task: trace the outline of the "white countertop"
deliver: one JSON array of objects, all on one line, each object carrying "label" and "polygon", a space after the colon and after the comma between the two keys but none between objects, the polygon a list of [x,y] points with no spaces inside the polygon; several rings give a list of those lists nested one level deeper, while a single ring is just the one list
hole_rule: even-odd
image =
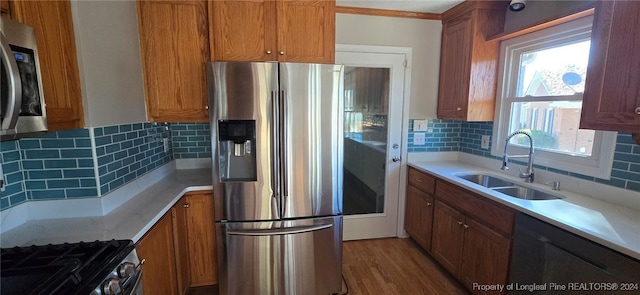
[{"label": "white countertop", "polygon": [[629,208],[597,199],[562,190],[556,192],[543,185],[537,184],[531,184],[536,188],[564,195],[566,199],[534,201],[519,199],[502,194],[480,185],[462,179],[456,176],[460,174],[481,173],[511,179],[515,183],[522,183],[521,179],[497,173],[491,170],[455,161],[439,162],[428,162],[417,161],[408,163],[410,166],[456,184],[488,198],[580,236],[640,260],[640,211],[636,208]]},{"label": "white countertop", "polygon": [[0,235],[0,244],[2,248],[21,246],[80,242],[85,241],[120,239],[127,239],[136,242],[187,192],[201,190],[212,190],[210,169],[191,169],[187,170],[175,170],[142,191],[132,196],[122,204],[105,215],[84,217],[31,220]]}]

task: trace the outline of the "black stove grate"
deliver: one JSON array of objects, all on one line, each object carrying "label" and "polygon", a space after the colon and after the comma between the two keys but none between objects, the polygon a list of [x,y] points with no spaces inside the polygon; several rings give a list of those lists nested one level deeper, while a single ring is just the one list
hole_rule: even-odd
[{"label": "black stove grate", "polygon": [[27,295],[54,294],[88,294],[130,253],[133,249],[133,242],[129,240],[113,240],[109,241],[84,242],[69,244],[70,243],[52,245],[6,248],[0,249],[0,274],[1,282],[0,295],[6,295],[14,294]]}]

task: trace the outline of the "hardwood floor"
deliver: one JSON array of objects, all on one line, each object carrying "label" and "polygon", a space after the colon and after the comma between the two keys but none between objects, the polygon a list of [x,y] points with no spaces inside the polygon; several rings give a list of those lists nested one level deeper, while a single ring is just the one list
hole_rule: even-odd
[{"label": "hardwood floor", "polygon": [[[411,239],[388,238],[384,239],[349,241],[343,243],[343,273],[349,290],[348,295],[368,295],[372,294],[389,295],[396,295],[415,294],[426,295],[430,294],[465,295],[470,294],[458,283]],[[189,295],[218,295],[217,287],[193,288],[189,291]],[[343,283],[343,293],[347,290]]]},{"label": "hardwood floor", "polygon": [[348,241],[343,243],[343,273],[349,288],[349,295],[388,294],[470,294],[458,283],[412,240],[408,239],[389,238],[383,239]]}]

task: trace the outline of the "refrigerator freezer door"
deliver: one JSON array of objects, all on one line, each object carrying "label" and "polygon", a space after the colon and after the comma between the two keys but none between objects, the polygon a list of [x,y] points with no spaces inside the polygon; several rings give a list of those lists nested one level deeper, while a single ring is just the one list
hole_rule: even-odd
[{"label": "refrigerator freezer door", "polygon": [[342,121],[342,89],[343,65],[280,63],[280,84],[281,112],[283,116],[281,141],[282,163],[281,177],[282,213],[283,218],[296,218],[314,216],[325,216],[341,214],[342,210]]},{"label": "refrigerator freezer door", "polygon": [[217,223],[219,271],[219,294],[272,294],[276,295],[295,294],[332,294],[341,292],[342,228],[342,216],[324,218],[304,219],[289,221],[230,223]]},{"label": "refrigerator freezer door", "polygon": [[[278,164],[273,157],[276,152],[274,145],[274,139],[277,135],[274,125],[274,113],[277,109],[275,101],[278,97],[278,67],[276,63],[220,62],[212,62],[207,64],[210,105],[214,107],[210,109],[212,149],[212,171],[216,220],[272,220],[280,218],[280,199],[277,194],[279,183],[273,172],[278,170]],[[255,160],[250,161],[255,167],[256,175],[255,180],[239,181],[221,181],[220,172],[239,168],[229,166],[244,162],[232,157],[248,156],[244,152],[239,154],[229,147],[238,145],[232,141],[222,139],[218,136],[220,121],[255,120],[255,147],[248,150],[255,155]]]}]

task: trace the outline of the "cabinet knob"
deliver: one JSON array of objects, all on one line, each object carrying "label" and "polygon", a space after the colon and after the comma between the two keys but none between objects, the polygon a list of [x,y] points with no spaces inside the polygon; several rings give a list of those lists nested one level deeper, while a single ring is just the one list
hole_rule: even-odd
[{"label": "cabinet knob", "polygon": [[267,54],[271,54],[271,50],[267,50],[266,53]]},{"label": "cabinet knob", "polygon": [[635,113],[639,115],[640,115],[640,107],[638,107],[635,109]]},{"label": "cabinet knob", "polygon": [[456,111],[460,111],[463,109],[461,107],[457,107],[456,110]]},{"label": "cabinet knob", "polygon": [[209,105],[205,106],[205,110],[209,110],[209,106],[207,106]]},{"label": "cabinet knob", "polygon": [[284,51],[280,51],[279,53],[280,55],[284,55]]},{"label": "cabinet knob", "polygon": [[189,208],[189,204],[184,204],[183,207],[185,208]]},{"label": "cabinet knob", "polygon": [[431,202],[427,202],[427,206],[431,206],[433,204]]}]

